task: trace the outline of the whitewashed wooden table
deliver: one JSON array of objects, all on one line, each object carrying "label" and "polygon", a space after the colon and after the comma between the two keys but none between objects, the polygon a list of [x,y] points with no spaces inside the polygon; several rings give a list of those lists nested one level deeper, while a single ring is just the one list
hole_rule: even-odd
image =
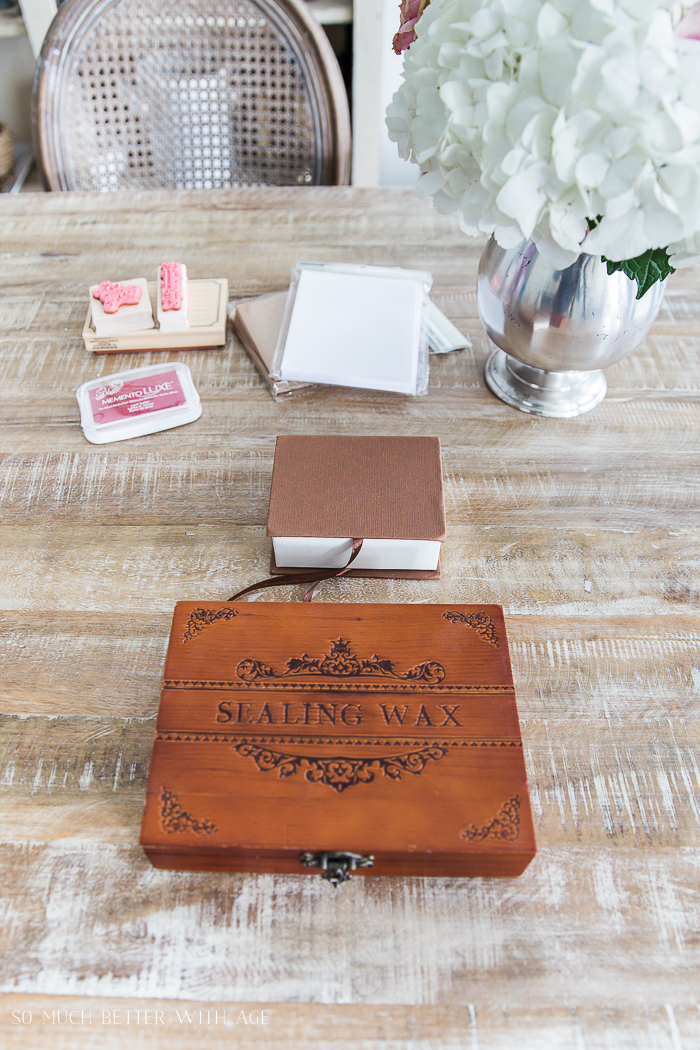
[{"label": "whitewashed wooden table", "polygon": [[[568,422],[530,418],[498,402],[483,385],[482,368],[489,346],[475,316],[474,281],[480,247],[407,191],[341,189],[99,195],[24,195],[0,200],[0,576],[2,676],[0,1044],[12,1048],[208,1047],[516,1050],[689,1050],[700,1046],[700,586],[700,314],[698,273],[677,273],[652,334],[633,356],[608,370],[609,396],[596,411]],[[279,433],[436,433],[443,441],[448,529],[441,582],[351,581],[323,584],[322,601],[499,602],[505,607],[539,847],[537,859],[519,880],[355,879],[337,892],[318,878],[168,873],[152,870],[137,842],[169,620],[176,599],[220,599],[267,573],[265,518],[275,436]],[[399,264],[433,271],[435,301],[474,339],[474,349],[432,360],[430,393],[422,399],[327,389],[276,405],[233,336],[224,349],[170,355],[189,364],[205,408],[198,423],[107,447],[88,445],[79,427],[75,389],[86,379],[167,358],[153,354],[93,357],[79,340],[90,282],[153,273],[160,260],[181,258],[193,277],[226,276],[235,297],[283,289],[298,258]],[[259,600],[290,600],[284,590]]]}]

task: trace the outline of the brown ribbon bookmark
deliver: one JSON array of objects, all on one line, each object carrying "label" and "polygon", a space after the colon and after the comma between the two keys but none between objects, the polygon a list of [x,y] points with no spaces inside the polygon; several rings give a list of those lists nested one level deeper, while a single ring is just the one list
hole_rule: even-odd
[{"label": "brown ribbon bookmark", "polygon": [[322,581],[344,575],[349,569],[359,554],[363,544],[363,539],[352,539],[352,547],[349,559],[345,566],[340,569],[320,570],[297,573],[293,573],[271,577],[249,586],[235,593],[228,601],[234,601],[246,594],[256,590],[274,586],[280,586],[292,584],[307,583],[312,584],[303,597],[303,602],[311,602],[316,586]]}]

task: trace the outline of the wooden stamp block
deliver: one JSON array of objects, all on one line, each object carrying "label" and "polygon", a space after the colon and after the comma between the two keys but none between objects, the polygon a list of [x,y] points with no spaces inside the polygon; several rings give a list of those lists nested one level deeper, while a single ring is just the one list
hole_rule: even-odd
[{"label": "wooden stamp block", "polygon": [[[139,350],[202,349],[225,345],[226,339],[228,284],[226,278],[187,281],[189,327],[180,331],[166,331],[158,327],[101,338],[97,336],[89,310],[83,327],[82,336],[87,351],[98,353],[113,353]],[[148,283],[148,294],[153,300],[157,300],[157,283]]]},{"label": "wooden stamp block", "polygon": [[147,283],[143,278],[135,278],[130,281],[120,282],[103,281],[98,285],[90,286],[90,316],[92,325],[98,338],[117,338],[135,331],[145,331],[154,328],[153,313]]}]

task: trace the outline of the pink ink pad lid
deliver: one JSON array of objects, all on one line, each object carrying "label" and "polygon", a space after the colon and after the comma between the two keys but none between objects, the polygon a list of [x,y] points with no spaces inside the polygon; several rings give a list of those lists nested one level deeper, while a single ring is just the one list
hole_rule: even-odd
[{"label": "pink ink pad lid", "polygon": [[195,421],[201,414],[202,408],[199,396],[194,386],[189,367],[181,363],[170,363],[163,365],[153,365],[127,370],[83,383],[76,392],[84,435],[91,443],[106,443],[157,432]]}]

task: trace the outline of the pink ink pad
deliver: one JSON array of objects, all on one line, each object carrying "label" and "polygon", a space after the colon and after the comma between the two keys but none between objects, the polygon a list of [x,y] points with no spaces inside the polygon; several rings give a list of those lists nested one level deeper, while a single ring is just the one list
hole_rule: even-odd
[{"label": "pink ink pad", "polygon": [[192,422],[202,414],[201,402],[193,383],[189,367],[181,363],[172,363],[165,365],[146,366],[117,373],[86,382],[79,387],[76,394],[80,409],[81,425],[86,438],[93,443],[105,443],[153,433]]}]

